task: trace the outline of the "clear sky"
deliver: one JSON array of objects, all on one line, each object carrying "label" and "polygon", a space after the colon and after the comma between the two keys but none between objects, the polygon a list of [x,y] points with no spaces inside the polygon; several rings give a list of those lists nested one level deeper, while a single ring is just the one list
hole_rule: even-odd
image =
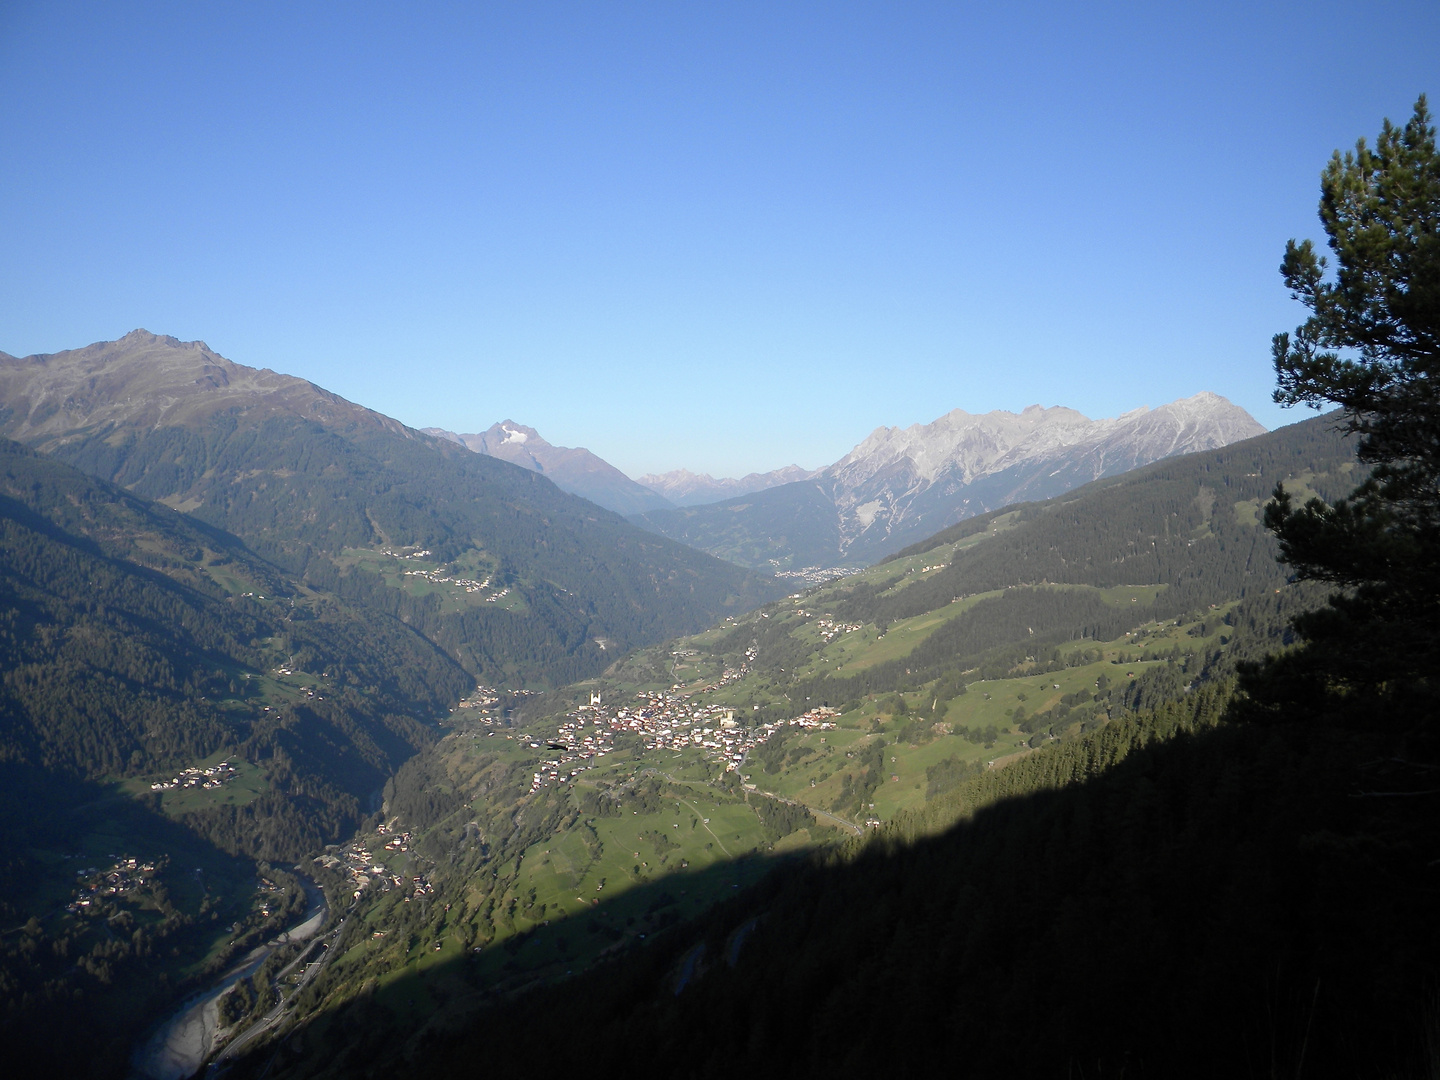
[{"label": "clear sky", "polygon": [[948,411],[1066,404],[1097,418],[1213,389],[1273,426],[1301,417],[1270,405],[1269,337],[1302,319],[1275,272],[1288,237],[1319,237],[1318,175],[1330,153],[1407,116],[1422,90],[1440,112],[1440,2],[886,3],[80,3],[0,2],[0,349],[21,356],[115,338],[136,327],[204,341],[234,361],[296,374],[410,424],[476,432],[505,417],[532,425],[555,444],[587,446],[632,475],[683,466],[720,475],[834,461],[876,426],[926,422]]}]

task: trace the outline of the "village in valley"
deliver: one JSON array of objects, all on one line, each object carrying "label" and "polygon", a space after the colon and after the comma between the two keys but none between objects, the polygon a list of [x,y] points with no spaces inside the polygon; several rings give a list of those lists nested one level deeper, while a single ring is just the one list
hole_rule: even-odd
[{"label": "village in valley", "polygon": [[347,845],[331,845],[324,854],[313,861],[324,868],[344,874],[349,878],[354,899],[358,900],[368,891],[387,891],[398,888],[406,890],[404,900],[418,899],[433,892],[433,885],[424,873],[405,875],[388,866],[370,850],[377,846],[384,855],[395,862],[410,861],[403,857],[411,850],[412,838],[411,832],[397,829],[398,818],[379,825],[371,838],[358,837]]},{"label": "village in valley", "polygon": [[[429,583],[450,585],[463,590],[466,594],[482,593],[491,587],[492,578],[488,576],[481,579],[448,576],[442,569],[413,569],[402,572],[405,577],[416,577]],[[421,549],[407,553],[399,553],[387,548],[382,550],[382,555],[402,560],[423,559],[430,557],[433,553],[428,549]],[[507,586],[484,598],[488,602],[497,602],[510,594],[511,589]]]},{"label": "village in valley", "polygon": [[[606,704],[601,693],[591,692],[590,700],[565,713],[553,737],[514,733],[505,735],[531,750],[553,752],[556,756],[541,764],[532,775],[529,790],[532,794],[544,787],[576,782],[585,772],[605,764],[602,759],[615,752],[617,739],[630,737],[630,747],[649,751],[701,749],[705,759],[731,773],[741,770],[749,753],[786,727],[831,730],[839,710],[821,706],[789,719],[748,726],[737,718],[734,706],[702,703],[699,697],[735,684],[747,676],[759,650],[752,643],[739,666],[725,668],[709,685],[686,687],[677,682],[665,690],[642,691],[626,704]],[[525,691],[502,691],[481,684],[456,707],[489,729],[488,736],[498,734],[507,724],[502,714],[502,695],[530,694]],[[819,628],[826,641],[859,630],[861,626],[821,619]],[[683,647],[672,654],[677,666],[696,653]],[[473,728],[468,737],[478,737]]]},{"label": "village in valley", "polygon": [[112,855],[113,863],[103,871],[93,866],[77,871],[77,878],[81,879],[74,899],[67,905],[66,910],[77,915],[106,897],[120,897],[134,892],[151,883],[167,861],[163,856],[158,860],[141,860],[134,857]]},{"label": "village in valley", "polygon": [[617,736],[638,735],[645,749],[679,751],[695,747],[703,749],[705,758],[733,773],[742,768],[749,753],[785,726],[830,730],[836,726],[831,718],[839,712],[822,706],[786,721],[767,722],[754,727],[743,727],[735,718],[735,709],[717,705],[700,705],[677,693],[659,691],[639,694],[634,704],[606,707],[598,694],[592,694],[590,702],[565,715],[554,740],[544,744],[534,740],[527,744],[532,749],[547,748],[560,751],[560,756],[533,773],[531,792],[547,785],[572,782],[614,750]]},{"label": "village in valley", "polygon": [[859,567],[826,567],[810,566],[787,570],[779,569],[779,560],[768,560],[772,566],[772,576],[779,580],[796,583],[807,588],[825,584],[855,573]]},{"label": "village in valley", "polygon": [[233,763],[227,760],[208,767],[188,767],[169,780],[150,783],[150,789],[157,792],[182,789],[215,789],[239,775]]}]

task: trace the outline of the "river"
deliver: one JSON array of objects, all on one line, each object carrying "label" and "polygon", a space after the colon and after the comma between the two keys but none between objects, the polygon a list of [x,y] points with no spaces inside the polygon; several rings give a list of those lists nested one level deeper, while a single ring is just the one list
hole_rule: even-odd
[{"label": "river", "polygon": [[300,876],[310,904],[298,923],[251,951],[228,969],[209,987],[189,997],[136,1048],[130,1060],[135,1074],[148,1080],[186,1080],[197,1072],[214,1050],[214,1040],[219,1027],[218,1000],[238,981],[251,975],[275,949],[287,944],[307,940],[318,932],[326,920],[328,909],[323,893],[309,878]]}]

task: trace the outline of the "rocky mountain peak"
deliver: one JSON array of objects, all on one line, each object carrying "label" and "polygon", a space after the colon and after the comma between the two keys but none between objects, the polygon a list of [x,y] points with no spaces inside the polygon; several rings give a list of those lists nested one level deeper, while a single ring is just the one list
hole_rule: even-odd
[{"label": "rocky mountain peak", "polygon": [[926,529],[952,523],[955,517],[1026,498],[1047,497],[1083,483],[1178,454],[1211,449],[1263,433],[1265,429],[1245,411],[1214,392],[1203,392],[1154,409],[1140,407],[1113,418],[1092,420],[1072,408],[1031,406],[1018,413],[1001,410],[976,415],[957,409],[932,422],[903,428],[879,428],[822,475],[840,511],[842,550],[868,534],[909,533],[919,526],[918,518],[931,519],[938,505],[954,501],[940,491],[953,493],[989,481],[1004,496],[964,501],[944,513],[953,520],[925,520]]},{"label": "rocky mountain peak", "polygon": [[[801,550],[805,559],[825,558],[832,565],[859,565],[973,515],[1017,502],[1049,498],[1091,481],[1175,455],[1213,449],[1265,433],[1265,429],[1246,412],[1217,394],[1205,392],[1152,409],[1144,406],[1112,418],[1093,420],[1071,408],[1033,404],[1016,413],[1004,409],[976,415],[957,408],[929,423],[876,428],[837,463],[804,477],[809,484],[785,483],[757,498],[753,507],[737,505],[745,491],[721,489],[717,482],[675,473],[643,478],[681,506],[727,499],[710,515],[691,510],[686,516],[658,513],[645,519],[649,527],[728,558],[788,566]],[[679,492],[699,489],[701,480],[710,481],[706,496],[683,502]]]},{"label": "rocky mountain peak", "polygon": [[628,515],[669,507],[671,503],[660,495],[637,483],[586,449],[557,446],[549,443],[534,428],[506,419],[479,433],[461,434],[435,427],[422,429],[424,433],[463,445],[472,451],[501,459],[544,475],[563,490],[578,495],[615,512]]}]

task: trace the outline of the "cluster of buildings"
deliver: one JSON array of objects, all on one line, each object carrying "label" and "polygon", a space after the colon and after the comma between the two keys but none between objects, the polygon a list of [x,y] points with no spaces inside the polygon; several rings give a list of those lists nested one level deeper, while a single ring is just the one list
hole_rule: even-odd
[{"label": "cluster of buildings", "polygon": [[[792,570],[774,570],[771,575],[780,580],[797,582],[807,587],[812,587],[845,577],[856,572],[856,568],[845,568],[803,567]],[[778,565],[778,560],[771,560],[772,564]]]},{"label": "cluster of buildings", "polygon": [[502,703],[507,699],[514,700],[540,695],[544,692],[525,689],[497,689],[478,684],[471,694],[457,704],[452,713],[467,710],[468,714],[463,713],[455,719],[491,726],[504,720],[505,710]]},{"label": "cluster of buildings", "polygon": [[840,710],[824,706],[820,706],[787,721],[790,726],[796,726],[807,729],[822,730],[832,730],[837,726],[830,718],[840,715]]},{"label": "cluster of buildings", "polygon": [[488,713],[500,704],[500,696],[495,690],[482,684],[478,684],[469,696],[457,703],[456,709],[480,709]]},{"label": "cluster of buildings", "polygon": [[[743,679],[750,671],[750,665],[758,655],[758,646],[752,643],[745,653],[744,658],[739,667],[731,668],[724,668],[718,681],[688,692],[693,693],[707,693]],[[698,654],[697,650],[682,650],[671,653],[678,661]],[[671,692],[679,692],[684,690],[683,684],[678,682],[671,685]]]},{"label": "cluster of buildings", "polygon": [[[358,838],[343,848],[333,848],[313,861],[328,869],[348,874],[351,880],[354,898],[359,899],[366,890],[377,889],[382,891],[405,886],[405,877],[390,870],[372,854],[366,841]],[[382,824],[377,827],[377,836],[386,837],[384,847],[394,852],[408,849],[409,833],[394,833],[389,825]],[[338,855],[330,852],[338,850]]]},{"label": "cluster of buildings", "polygon": [[724,686],[740,680],[750,673],[750,665],[758,655],[758,646],[752,643],[745,653],[741,666],[737,668],[725,668],[717,686]]},{"label": "cluster of buildings", "polygon": [[[683,683],[677,682],[670,687],[672,692],[684,692],[688,694],[705,693],[715,690],[744,678],[751,670],[750,666],[758,655],[758,645],[753,642],[747,649],[739,666],[735,668],[723,668],[721,676],[718,681],[702,687],[686,689]],[[699,650],[682,648],[673,651],[671,655],[675,658],[676,663],[699,655]]]},{"label": "cluster of buildings", "polygon": [[468,593],[473,593],[489,587],[491,580],[488,576],[483,581],[472,579],[450,577],[437,570],[410,570],[404,572],[404,576],[416,576],[435,584],[453,584]]},{"label": "cluster of buildings", "polygon": [[77,889],[76,897],[67,907],[67,912],[80,913],[107,896],[121,896],[133,892],[147,884],[155,877],[164,862],[148,861],[143,862],[135,858],[111,855],[114,862],[109,868],[102,870],[92,867],[77,871],[77,877],[83,880]]},{"label": "cluster of buildings", "polygon": [[433,884],[425,873],[415,873],[408,876],[394,871],[378,860],[369,848],[383,838],[380,850],[396,855],[410,851],[413,837],[409,831],[396,831],[396,819],[378,826],[373,840],[356,839],[343,848],[331,845],[324,854],[313,861],[330,870],[347,873],[353,887],[353,896],[357,901],[368,891],[404,890],[405,902],[433,894]]},{"label": "cluster of buildings", "polygon": [[230,761],[223,761],[207,768],[192,767],[181,771],[178,775],[167,781],[151,783],[150,787],[153,792],[181,789],[213,789],[236,777],[239,773]]},{"label": "cluster of buildings", "polygon": [[283,900],[285,891],[279,884],[262,875],[257,886],[257,892],[261,894],[258,898],[258,912],[264,918],[269,918],[279,907],[275,900]]},{"label": "cluster of buildings", "polygon": [[[844,623],[837,622],[830,617],[826,616],[817,619],[815,624],[821,635],[823,641],[827,644],[834,640],[838,636],[859,631],[863,628],[862,624]],[[808,617],[808,613],[800,613]]]},{"label": "cluster of buildings", "polygon": [[575,781],[584,770],[597,767],[598,761],[613,749],[617,735],[639,735],[645,749],[679,751],[696,748],[729,772],[740,770],[748,754],[786,725],[827,730],[836,726],[831,719],[839,710],[821,707],[786,721],[769,722],[746,728],[735,719],[733,707],[700,704],[689,698],[667,692],[640,693],[635,704],[615,707],[602,706],[599,695],[592,695],[591,702],[567,714],[554,739],[547,743],[529,741],[531,749],[551,749],[558,755],[532,775],[531,793],[545,786]]},{"label": "cluster of buildings", "polygon": [[[450,584],[471,594],[490,588],[492,579],[488,576],[482,580],[446,576],[441,570],[413,569],[404,572],[404,576],[415,576],[434,584]],[[382,555],[404,560],[419,559],[432,555],[431,550],[425,549],[406,554],[398,553],[384,548]],[[486,597],[487,602],[495,602],[507,595],[512,590],[507,586],[493,595]]]}]

